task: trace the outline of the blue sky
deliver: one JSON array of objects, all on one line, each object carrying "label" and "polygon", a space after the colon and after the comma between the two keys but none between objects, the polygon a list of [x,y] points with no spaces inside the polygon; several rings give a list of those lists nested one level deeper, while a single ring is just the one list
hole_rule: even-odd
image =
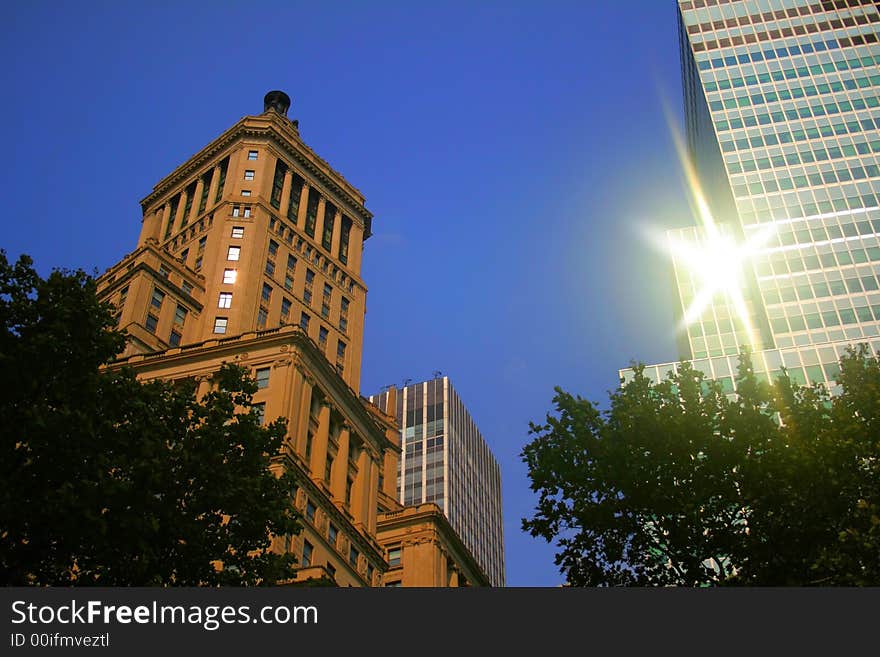
[{"label": "blue sky", "polygon": [[680,125],[681,97],[675,5],[672,0],[548,2],[199,2],[83,2],[21,2],[8,9],[2,42],[4,103],[0,105],[5,212],[1,245],[11,257],[30,253],[43,274],[55,266],[102,271],[135,248],[140,222],[139,202],[158,180],[245,114],[261,113],[263,95],[272,88],[288,92],[305,141],[364,193],[375,218],[362,269],[368,292],[362,394],[443,371],[454,384],[502,466],[507,579],[512,586],[554,586],[562,583],[550,546],[521,532],[520,523],[535,503],[519,453],[528,439],[528,421],[542,421],[557,385],[605,406],[619,369],[634,359],[658,363],[675,359],[671,273],[664,258],[641,237],[641,226],[667,227],[690,223],[685,189],[661,101],[666,96]]}]

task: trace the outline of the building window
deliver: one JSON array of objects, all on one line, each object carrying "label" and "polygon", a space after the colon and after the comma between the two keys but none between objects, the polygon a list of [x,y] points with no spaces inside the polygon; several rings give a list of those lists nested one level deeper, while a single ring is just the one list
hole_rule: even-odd
[{"label": "building window", "polygon": [[216,334],[225,334],[227,330],[228,318],[220,317],[215,318],[213,332]]},{"label": "building window", "polygon": [[271,299],[272,289],[270,285],[264,283],[262,289],[262,300],[268,303]]},{"label": "building window", "polygon": [[325,203],[324,223],[322,237],[322,245],[325,250],[330,251],[332,243],[332,235],[335,221],[336,209],[331,203]]},{"label": "building window", "polygon": [[158,322],[158,318],[154,315],[150,313],[147,316],[145,324],[145,329],[152,333],[155,333],[157,326]]},{"label": "building window", "polygon": [[253,403],[252,407],[257,419],[258,425],[263,425],[265,418],[265,401],[260,403]]},{"label": "building window", "polygon": [[311,285],[314,280],[315,274],[315,272],[309,269],[307,269],[306,274],[305,281],[306,279],[306,284]]},{"label": "building window", "polygon": [[325,461],[324,482],[329,485],[330,483],[333,463],[335,456],[328,455]]},{"label": "building window", "polygon": [[270,277],[274,276],[275,270],[275,263],[272,259],[267,259],[265,266],[265,273]]},{"label": "building window", "polygon": [[164,236],[166,240],[172,233],[177,211],[178,206],[180,198],[180,195],[178,195],[169,203],[169,209],[170,209],[168,222]]},{"label": "building window", "polygon": [[269,384],[270,368],[266,367],[267,368],[260,368],[256,370],[256,380],[258,389],[267,388]]},{"label": "building window", "polygon": [[193,285],[187,281],[183,281],[181,285],[181,288],[184,294],[189,295],[191,296],[193,291]]},{"label": "building window", "polygon": [[268,311],[264,306],[260,306],[258,311],[257,324],[257,329],[263,329],[266,327],[268,316]]},{"label": "building window", "polygon": [[219,293],[218,308],[230,308],[232,301],[232,293],[224,292]]},{"label": "building window", "polygon": [[201,214],[206,208],[209,195],[211,178],[211,172],[207,172],[202,177],[202,191],[198,208],[197,214]]},{"label": "building window", "polygon": [[239,239],[243,237],[244,227],[238,226],[233,226],[231,230],[231,237],[234,238]]},{"label": "building window", "polygon": [[165,294],[161,291],[154,288],[151,300],[151,305],[157,309],[161,309],[162,304],[165,297]]},{"label": "building window", "polygon": [[293,278],[291,274],[290,273],[286,273],[285,275],[284,286],[287,290],[291,291],[293,287]]},{"label": "building window", "polygon": [[300,327],[307,332],[309,327],[310,316],[306,313],[304,311],[301,315],[300,323]]},{"label": "building window", "polygon": [[242,190],[241,192],[241,196],[244,197],[250,197],[251,195],[251,190]]},{"label": "building window", "polygon": [[319,201],[320,197],[316,190],[309,188],[306,213],[305,232],[309,237],[314,238],[315,234],[316,221]]},{"label": "building window", "polygon": [[348,264],[348,256],[350,235],[352,224],[352,220],[343,215],[341,225],[339,252],[339,260],[344,264]]},{"label": "building window", "polygon": [[177,305],[175,312],[174,322],[177,324],[182,325],[184,324],[188,313],[187,309],[181,305]]},{"label": "building window", "polygon": [[244,206],[243,216],[246,218],[251,216],[251,206],[249,205],[245,205],[247,206]]},{"label": "building window", "polygon": [[270,199],[270,204],[276,209],[280,208],[281,199],[285,175],[287,170],[287,166],[281,159],[277,160],[273,178],[273,184]]},{"label": "building window", "polygon": [[223,277],[223,283],[227,284],[231,284],[235,283],[237,275],[237,270],[233,269],[225,269]]},{"label": "building window", "polygon": [[295,225],[297,222],[298,212],[304,181],[300,176],[293,174],[291,187],[290,198],[288,209],[288,217]]},{"label": "building window", "polygon": [[159,271],[160,276],[167,279],[169,277],[170,271],[166,265],[162,264],[160,264]]},{"label": "building window", "polygon": [[194,199],[196,187],[196,182],[194,181],[186,188],[186,199],[182,216],[181,225],[181,229],[187,225],[189,216]]},{"label": "building window", "polygon": [[344,359],[346,350],[346,344],[340,340],[337,344],[337,359]]},{"label": "building window", "polygon": [[121,308],[125,303],[129,289],[128,284],[120,290],[120,295],[118,305]]},{"label": "building window", "polygon": [[286,298],[282,298],[281,309],[281,319],[282,323],[286,323],[288,319],[291,306],[291,301]]},{"label": "building window", "polygon": [[394,580],[396,581],[386,582],[384,586],[387,587],[402,587],[402,583],[401,580]]},{"label": "building window", "polygon": [[328,562],[326,566],[327,570],[331,577],[335,579],[336,571],[337,573],[335,566],[334,566]]},{"label": "building window", "polygon": [[322,316],[329,319],[332,290],[332,288],[329,284],[325,283],[324,288],[322,300]]},{"label": "building window", "polygon": [[311,564],[313,551],[313,547],[308,540],[304,540],[303,548],[302,565],[304,567],[309,567]]},{"label": "building window", "polygon": [[347,330],[347,315],[349,307],[349,301],[346,297],[342,297],[340,303],[340,309],[339,328],[344,334]]},{"label": "building window", "polygon": [[196,259],[194,265],[194,269],[197,273],[201,269],[203,260],[203,256],[199,255]]},{"label": "building window", "polygon": [[312,298],[312,294],[311,289],[305,289],[303,293],[303,299],[305,304],[309,306],[311,305]]},{"label": "building window", "polygon": [[244,175],[244,180],[247,181],[253,181],[255,176],[255,171],[253,170],[245,170]]},{"label": "building window", "polygon": [[169,338],[169,342],[170,346],[175,347],[179,346],[181,339],[181,335],[177,330],[172,329]]},{"label": "building window", "polygon": [[352,565],[356,567],[358,559],[360,555],[359,551],[355,547],[351,546],[349,553],[349,561]]},{"label": "building window", "polygon": [[328,538],[330,545],[335,547],[337,542],[338,532],[337,528],[331,523],[329,523],[328,534]]},{"label": "building window", "polygon": [[328,334],[328,330],[322,326],[319,330],[319,344],[323,350],[326,346]]},{"label": "building window", "polygon": [[240,255],[241,247],[237,246],[228,246],[227,260],[232,261],[237,261],[240,259]]},{"label": "building window", "polygon": [[232,207],[231,216],[236,217],[242,216],[241,215],[241,206],[238,204],[234,204]]},{"label": "building window", "polygon": [[189,248],[182,250],[178,257],[179,260],[184,264],[186,264],[188,258],[189,252]]},{"label": "building window", "polygon": [[388,561],[389,567],[397,567],[401,565],[401,560],[402,548],[396,548],[388,551]]},{"label": "building window", "polygon": [[273,240],[270,240],[269,245],[269,250],[268,248],[269,254],[273,257],[275,257],[277,253],[278,249],[279,246],[277,242]]},{"label": "building window", "polygon": [[295,271],[296,262],[296,258],[294,256],[289,254],[287,261],[287,271],[291,273]]},{"label": "building window", "polygon": [[258,159],[258,151],[254,150],[249,150],[248,153],[248,160],[255,161]]},{"label": "building window", "polygon": [[204,250],[206,246],[207,236],[204,236],[199,239],[198,246],[198,253],[202,254]]},{"label": "building window", "polygon": [[314,522],[315,520],[316,507],[313,502],[309,499],[306,506],[306,517],[310,522]]}]

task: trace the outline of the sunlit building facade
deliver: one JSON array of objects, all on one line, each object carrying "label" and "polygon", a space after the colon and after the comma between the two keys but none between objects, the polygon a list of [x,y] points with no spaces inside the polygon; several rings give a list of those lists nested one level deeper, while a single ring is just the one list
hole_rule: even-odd
[{"label": "sunlit building facade", "polygon": [[359,394],[366,292],[360,269],[364,243],[371,233],[372,217],[362,194],[303,141],[297,120],[289,119],[290,98],[279,90],[265,95],[262,113],[245,116],[159,181],[142,203],[141,233],[136,248],[96,280],[99,298],[115,306],[118,327],[128,336],[124,350],[109,369],[132,368],[139,378],[195,382],[198,395],[208,394],[216,384],[211,376],[225,363],[235,363],[249,371],[258,385],[253,401],[265,421],[287,418],[287,433],[281,453],[273,457],[272,470],[292,473],[297,485],[289,492],[303,529],[296,535],[271,537],[271,550],[293,554],[299,567],[289,584],[321,582],[341,586],[486,586],[488,580],[433,504],[407,510],[396,499],[400,436],[394,414],[372,404]]},{"label": "sunlit building facade", "polygon": [[[757,351],[753,359],[758,370],[772,375],[784,366],[795,381],[827,383],[833,390],[838,360],[848,345],[864,342],[880,349],[880,106],[880,12],[872,0],[678,0],[678,10],[688,155],[709,214],[732,242],[751,247],[732,276],[743,295],[740,304],[722,289],[705,296],[707,276],[674,255],[673,263],[679,295],[680,355],[732,390],[739,346],[748,343]],[[712,251],[705,220],[698,226],[670,232],[669,240]],[[647,368],[653,378],[661,378],[674,366],[670,363]],[[719,259],[714,273],[729,264]]]},{"label": "sunlit building facade", "polygon": [[[406,386],[396,393],[397,420],[400,426],[402,450],[398,466],[397,487],[400,502],[407,506],[434,502],[444,512],[450,524],[495,587],[505,585],[500,468],[469,412],[446,376],[438,376],[430,380]],[[384,408],[389,393],[384,392],[369,399]]]}]

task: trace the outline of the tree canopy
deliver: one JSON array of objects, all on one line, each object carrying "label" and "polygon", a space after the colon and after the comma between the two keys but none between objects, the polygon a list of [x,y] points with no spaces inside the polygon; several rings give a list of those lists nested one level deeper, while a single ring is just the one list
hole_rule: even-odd
[{"label": "tree canopy", "polygon": [[25,255],[13,265],[0,250],[0,545],[0,583],[7,585],[238,585],[271,584],[292,574],[293,558],[269,552],[270,536],[297,533],[299,526],[291,503],[292,479],[287,473],[277,478],[269,469],[271,458],[279,453],[285,432],[284,419],[264,426],[251,400],[257,386],[242,368],[226,365],[214,375],[212,391],[197,399],[195,382],[139,381],[131,370],[111,371],[101,368],[119,353],[126,338],[114,328],[111,305],[97,301],[95,281],[83,272],[54,271],[43,280]]},{"label": "tree canopy", "polygon": [[654,384],[637,365],[634,378],[610,394],[610,407],[602,412],[595,404],[558,388],[545,424],[531,424],[532,439],[521,452],[538,499],[534,516],[523,520],[523,530],[557,544],[556,561],[570,586],[659,585],[701,586],[714,585],[880,585],[880,362],[863,346],[843,356],[834,396],[820,385],[798,386],[784,373],[770,385],[752,370],[750,353],[741,353],[734,396],[683,361],[668,379]]}]

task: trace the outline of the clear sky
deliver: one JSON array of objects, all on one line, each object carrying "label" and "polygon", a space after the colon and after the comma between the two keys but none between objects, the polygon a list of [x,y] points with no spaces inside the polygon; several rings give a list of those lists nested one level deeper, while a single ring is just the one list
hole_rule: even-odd
[{"label": "clear sky", "polygon": [[520,531],[535,502],[519,453],[529,439],[528,422],[544,420],[556,385],[607,406],[607,391],[617,386],[617,371],[633,359],[661,363],[675,359],[671,268],[641,236],[640,226],[668,227],[691,223],[684,185],[660,97],[667,97],[680,125],[682,103],[674,0],[405,2],[361,1],[291,2],[34,0],[7,5],[0,50],[4,63],[0,129],[7,153],[0,161],[5,188],[0,246],[12,257],[30,253],[43,274],[55,266],[103,271],[135,247],[140,225],[140,203],[157,181],[244,115],[262,113],[262,97],[271,88],[287,91],[304,140],[361,191],[375,216],[362,271],[368,289],[362,394],[372,394],[387,384],[430,378],[437,369],[449,376],[502,466],[507,583],[514,586],[555,586],[562,582],[549,545]]}]

